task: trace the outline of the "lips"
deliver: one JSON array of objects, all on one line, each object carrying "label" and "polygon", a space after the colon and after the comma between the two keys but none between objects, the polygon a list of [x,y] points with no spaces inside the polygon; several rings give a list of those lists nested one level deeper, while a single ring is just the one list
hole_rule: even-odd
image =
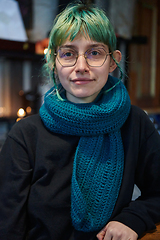
[{"label": "lips", "polygon": [[71,82],[73,82],[75,84],[80,85],[87,84],[94,81],[93,79],[87,78],[75,78],[77,79],[72,79]]}]

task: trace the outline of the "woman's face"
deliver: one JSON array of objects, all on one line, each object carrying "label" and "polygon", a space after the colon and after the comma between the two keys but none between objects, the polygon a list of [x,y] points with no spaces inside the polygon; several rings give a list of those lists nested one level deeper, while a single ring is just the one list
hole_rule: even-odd
[{"label": "woman's face", "polygon": [[[77,53],[80,54],[75,65],[71,67],[67,67],[61,66],[56,57],[56,67],[55,74],[57,74],[60,82],[66,91],[66,96],[69,101],[76,103],[88,103],[93,101],[97,96],[106,83],[108,78],[108,74],[113,71],[117,66],[109,54],[104,64],[100,67],[92,67],[88,65],[85,59],[83,54],[89,49],[93,48],[93,45],[104,49],[108,54],[109,52],[108,46],[102,43],[93,41],[80,35],[81,36],[76,37],[72,42],[68,40],[60,47],[64,47],[66,46],[72,49],[76,50]],[[120,52],[116,50],[114,56],[118,60],[116,56],[120,56]]]}]

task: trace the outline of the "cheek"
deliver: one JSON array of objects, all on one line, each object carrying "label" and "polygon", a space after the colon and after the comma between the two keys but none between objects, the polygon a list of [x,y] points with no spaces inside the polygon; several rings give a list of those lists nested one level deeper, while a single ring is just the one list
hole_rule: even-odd
[{"label": "cheek", "polygon": [[98,70],[96,74],[97,74],[99,81],[103,82],[104,83],[107,81],[109,72],[109,67],[104,67],[100,69],[98,69]]},{"label": "cheek", "polygon": [[61,81],[63,78],[63,73],[62,66],[60,64],[56,62],[55,70],[55,74],[59,80],[61,83]]},{"label": "cheek", "polygon": [[59,76],[59,74],[61,71],[62,67],[56,59],[55,66],[55,74]]},{"label": "cheek", "polygon": [[71,69],[66,67],[62,67],[59,63],[60,62],[56,61],[56,65],[55,72],[58,77],[60,82],[62,82],[66,80],[67,78],[68,80],[71,72]]}]

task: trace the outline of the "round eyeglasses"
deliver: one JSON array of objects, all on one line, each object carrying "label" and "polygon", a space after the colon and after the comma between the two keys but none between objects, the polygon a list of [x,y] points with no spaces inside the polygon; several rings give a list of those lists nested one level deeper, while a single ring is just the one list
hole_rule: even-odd
[{"label": "round eyeglasses", "polygon": [[58,51],[53,55],[57,56],[57,59],[62,66],[65,67],[71,67],[75,65],[79,56],[84,56],[85,59],[88,65],[92,67],[101,67],[105,62],[107,58],[107,56],[113,54],[111,53],[107,53],[104,48],[94,47],[90,49],[89,49],[83,54],[78,54],[78,52],[74,49],[67,47],[60,47]]}]

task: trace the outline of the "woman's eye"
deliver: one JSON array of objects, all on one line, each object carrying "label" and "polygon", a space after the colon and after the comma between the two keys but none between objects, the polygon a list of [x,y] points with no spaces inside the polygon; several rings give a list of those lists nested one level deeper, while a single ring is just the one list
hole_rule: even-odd
[{"label": "woman's eye", "polygon": [[73,53],[69,52],[67,52],[63,54],[65,55],[63,56],[69,57],[73,56]]},{"label": "woman's eye", "polygon": [[92,51],[90,54],[95,56],[99,54],[99,52],[97,51]]},{"label": "woman's eye", "polygon": [[99,56],[103,55],[103,52],[105,52],[101,49],[93,49],[89,51],[88,50],[88,55],[89,55],[93,57],[96,56],[94,57]]},{"label": "woman's eye", "polygon": [[61,58],[65,58],[72,57],[74,55],[70,52],[60,52],[60,56]]},{"label": "woman's eye", "polygon": [[87,52],[88,56],[88,58],[97,58],[95,59],[100,58],[105,55],[105,50],[102,48],[98,48],[100,49],[92,49]]},{"label": "woman's eye", "polygon": [[99,54],[97,51],[92,51],[88,54],[95,56]]},{"label": "woman's eye", "polygon": [[63,49],[62,48],[59,52],[60,59],[61,58],[71,58],[75,56],[76,54],[73,50]]}]

